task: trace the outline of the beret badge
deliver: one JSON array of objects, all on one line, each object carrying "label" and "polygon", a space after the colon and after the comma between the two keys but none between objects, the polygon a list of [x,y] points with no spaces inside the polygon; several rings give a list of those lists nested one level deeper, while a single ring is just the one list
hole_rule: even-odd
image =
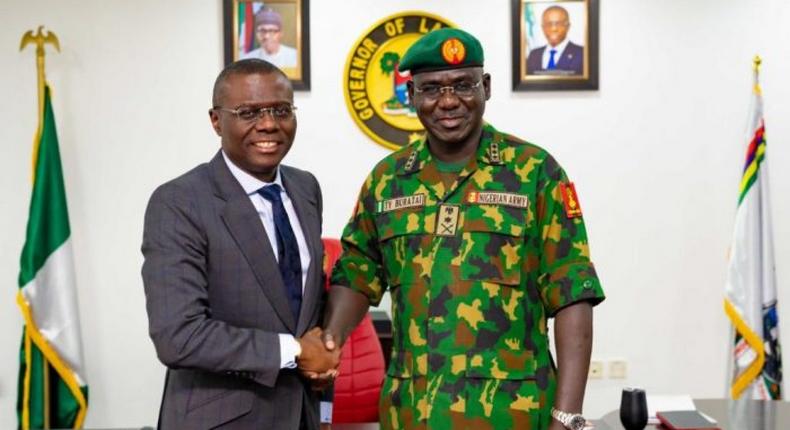
[{"label": "beret badge", "polygon": [[457,38],[452,37],[446,40],[441,46],[442,58],[449,64],[454,65],[462,63],[466,56],[466,49],[462,42]]}]

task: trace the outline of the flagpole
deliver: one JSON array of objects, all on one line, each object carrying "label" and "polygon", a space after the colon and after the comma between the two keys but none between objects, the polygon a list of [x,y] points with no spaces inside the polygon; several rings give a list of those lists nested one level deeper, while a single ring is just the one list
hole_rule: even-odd
[{"label": "flagpole", "polygon": [[34,142],[33,159],[33,163],[34,175],[38,151],[38,145],[43,124],[44,96],[46,82],[45,71],[45,60],[46,52],[44,48],[45,43],[53,45],[56,50],[60,53],[59,41],[57,37],[53,32],[46,30],[46,33],[43,32],[44,26],[40,24],[35,35],[31,29],[23,35],[20,44],[20,53],[27,45],[32,43],[36,45],[37,89],[38,87],[38,108],[39,122],[36,137]]},{"label": "flagpole", "polygon": [[[31,29],[23,35],[20,44],[20,53],[29,44],[34,43],[36,47],[37,86],[38,94],[38,125],[33,147],[32,164],[33,171],[32,175],[35,179],[35,174],[38,152],[43,126],[46,78],[45,73],[45,60],[46,52],[44,48],[44,44],[51,44],[60,53],[59,41],[56,35],[47,29],[46,34],[42,31],[44,27],[40,24],[35,35]],[[44,406],[44,429],[50,429],[50,413],[49,404],[50,389],[49,373],[50,367],[47,358],[42,353],[42,371]],[[25,381],[25,387],[24,400],[29,401],[30,394],[29,377],[31,361],[28,359]],[[29,405],[24,405],[23,410],[27,413],[23,413],[23,428],[30,428]],[[26,338],[26,356],[31,357],[30,351],[32,344],[27,333]]]}]

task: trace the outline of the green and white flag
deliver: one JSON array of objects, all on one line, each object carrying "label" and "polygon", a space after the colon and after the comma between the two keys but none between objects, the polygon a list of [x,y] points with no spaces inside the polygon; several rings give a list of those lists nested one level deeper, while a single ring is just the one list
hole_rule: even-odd
[{"label": "green and white flag", "polygon": [[34,178],[25,245],[22,252],[17,301],[23,314],[25,323],[22,344],[17,407],[20,429],[41,428],[81,428],[86,414],[88,393],[83,360],[70,230],[63,177],[49,87],[45,86],[42,110],[39,114],[39,127],[35,143]]}]

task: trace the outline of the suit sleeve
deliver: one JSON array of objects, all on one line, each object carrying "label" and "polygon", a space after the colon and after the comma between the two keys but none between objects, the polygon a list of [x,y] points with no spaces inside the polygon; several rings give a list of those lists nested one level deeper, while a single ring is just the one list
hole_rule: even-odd
[{"label": "suit sleeve", "polygon": [[150,334],[160,361],[170,368],[189,368],[247,378],[266,386],[274,386],[280,369],[280,348],[278,334],[253,328],[239,327],[212,318],[208,295],[207,260],[208,241],[193,200],[189,198],[189,190],[170,184],[158,188],[150,199],[145,216],[142,250],[144,261],[142,269]]}]

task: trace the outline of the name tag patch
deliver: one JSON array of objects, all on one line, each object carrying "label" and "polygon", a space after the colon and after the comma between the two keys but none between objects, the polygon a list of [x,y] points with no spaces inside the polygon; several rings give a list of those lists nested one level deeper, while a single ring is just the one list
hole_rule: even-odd
[{"label": "name tag patch", "polygon": [[377,202],[377,212],[380,213],[414,207],[425,207],[425,194],[415,194],[415,195],[399,197],[380,201]]},{"label": "name tag patch", "polygon": [[467,203],[472,204],[500,205],[521,208],[527,208],[529,201],[527,196],[513,193],[499,192],[471,192],[467,194]]}]

